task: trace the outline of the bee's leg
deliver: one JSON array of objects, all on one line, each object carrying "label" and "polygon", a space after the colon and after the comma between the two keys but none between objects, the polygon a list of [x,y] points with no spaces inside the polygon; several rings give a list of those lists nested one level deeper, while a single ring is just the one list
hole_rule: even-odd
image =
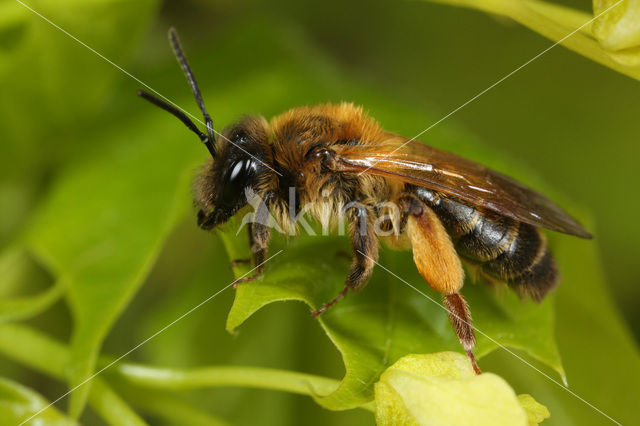
[{"label": "bee's leg", "polygon": [[[256,266],[252,274],[244,278],[239,279],[234,282],[234,289],[240,283],[251,282],[260,276],[264,268],[264,263],[267,257],[268,246],[271,236],[271,230],[268,226],[255,222],[246,224],[248,227],[249,240],[252,256],[253,264]],[[240,259],[241,263],[246,263],[244,259]]]},{"label": "bee's leg", "polygon": [[462,295],[458,292],[450,294],[444,296],[444,303],[448,312],[450,320],[458,338],[464,349],[469,359],[476,374],[482,374],[478,366],[473,351],[476,342],[473,330],[472,319],[468,304]]},{"label": "bee's leg", "polygon": [[[239,259],[235,259],[230,262],[229,267],[233,269],[236,266],[240,264],[251,264],[251,258],[237,258]],[[247,233],[249,245],[249,247],[253,247],[253,239],[252,232],[251,223],[247,223]]]},{"label": "bee's leg", "polygon": [[240,259],[235,259],[230,262],[229,267],[232,268],[240,264],[249,264],[251,263],[251,259],[249,258],[238,258]]},{"label": "bee's leg", "polygon": [[350,268],[343,290],[332,300],[316,310],[312,312],[314,316],[318,316],[329,309],[345,296],[350,289],[357,291],[364,287],[368,281],[378,258],[378,250],[379,244],[373,224],[366,209],[362,208],[358,208],[353,214],[353,218],[350,225],[350,229],[351,243],[354,256]]},{"label": "bee's leg", "polygon": [[412,198],[407,201],[407,208],[410,213],[407,224],[407,231],[412,244],[414,261],[419,272],[431,287],[444,295],[444,304],[447,309],[454,331],[468,356],[476,373],[481,373],[476,363],[472,349],[475,345],[475,336],[473,331],[472,320],[468,305],[463,297],[459,292],[464,282],[464,271],[459,257],[456,252],[452,241],[438,217],[427,205],[420,201]]}]

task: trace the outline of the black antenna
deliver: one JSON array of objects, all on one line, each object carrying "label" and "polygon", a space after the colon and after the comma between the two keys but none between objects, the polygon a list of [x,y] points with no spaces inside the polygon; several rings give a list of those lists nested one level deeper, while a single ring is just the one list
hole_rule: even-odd
[{"label": "black antenna", "polygon": [[137,95],[168,112],[180,119],[187,127],[197,135],[205,145],[213,157],[215,157],[215,151],[214,146],[207,135],[200,131],[194,122],[182,111],[176,107],[161,99],[143,90],[138,90]]},{"label": "black antenna", "polygon": [[213,158],[215,155],[215,137],[212,120],[206,110],[198,84],[188,63],[175,28],[171,27],[169,31],[169,35],[170,43],[178,61],[186,76],[198,105],[203,114],[207,130],[207,134],[202,133],[192,120],[182,111],[173,105],[143,90],[139,90],[137,94],[144,99],[172,114],[182,121],[190,130],[197,134],[209,151]]},{"label": "black antenna", "polygon": [[187,60],[179,39],[177,32],[172,26],[169,30],[169,38],[175,54],[192,89],[195,98],[199,108],[202,111],[207,129],[207,133],[212,143],[215,143],[215,138],[212,120],[206,110],[199,87]]}]

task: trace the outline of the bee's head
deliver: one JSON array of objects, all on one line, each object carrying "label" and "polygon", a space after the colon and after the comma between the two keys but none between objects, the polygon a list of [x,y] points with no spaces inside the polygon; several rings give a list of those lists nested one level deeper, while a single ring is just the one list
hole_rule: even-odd
[{"label": "bee's head", "polygon": [[263,118],[247,117],[240,122],[228,128],[216,144],[216,155],[206,162],[196,180],[195,187],[195,199],[199,208],[198,217],[198,225],[205,229],[210,229],[229,220],[236,212],[247,204],[247,198],[249,194],[262,192],[258,189],[263,186],[271,171],[268,165],[271,161],[266,122]]},{"label": "bee's head", "polygon": [[269,170],[267,163],[270,157],[270,151],[268,141],[268,124],[263,118],[247,117],[224,131],[220,138],[216,138],[212,120],[206,110],[199,87],[188,63],[175,29],[171,28],[169,32],[170,43],[191,87],[197,103],[203,114],[206,133],[202,132],[194,122],[178,107],[147,92],[139,90],[138,95],[175,116],[200,138],[201,142],[207,147],[211,157],[204,166],[196,181],[195,196],[199,209],[198,222],[201,227],[209,229],[227,221],[241,208],[247,204],[246,188],[255,188],[264,178],[265,171]]}]

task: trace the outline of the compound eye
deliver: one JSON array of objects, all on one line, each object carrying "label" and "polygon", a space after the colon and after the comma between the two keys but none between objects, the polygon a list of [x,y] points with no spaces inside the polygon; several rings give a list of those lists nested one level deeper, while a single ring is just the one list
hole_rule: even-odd
[{"label": "compound eye", "polygon": [[249,177],[253,175],[256,171],[257,167],[255,162],[250,159],[245,160],[241,160],[235,163],[230,167],[230,171],[228,177],[228,182],[231,183],[239,182],[243,183],[247,181]]},{"label": "compound eye", "polygon": [[224,186],[221,201],[226,204],[235,204],[236,199],[239,198],[244,197],[244,188],[248,185],[250,178],[255,174],[256,166],[253,160],[247,159],[249,160],[240,160],[234,163],[229,167],[229,171],[227,177],[224,182]]},{"label": "compound eye", "polygon": [[237,161],[231,170],[229,177],[229,183],[236,181],[234,180],[239,180],[242,176],[245,169],[245,161]]}]

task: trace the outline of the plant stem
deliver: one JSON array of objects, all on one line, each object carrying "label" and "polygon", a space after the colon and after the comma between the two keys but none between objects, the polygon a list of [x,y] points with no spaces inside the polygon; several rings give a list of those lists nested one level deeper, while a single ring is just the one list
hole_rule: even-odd
[{"label": "plant stem", "polygon": [[139,386],[161,389],[176,390],[225,386],[260,388],[277,390],[306,395],[319,395],[331,393],[339,385],[339,381],[315,375],[276,369],[241,366],[216,366],[191,369],[187,370],[166,368],[158,368],[132,364],[123,364],[114,368],[117,374],[126,381]]},{"label": "plant stem", "polygon": [[92,378],[93,383],[89,395],[89,403],[106,422],[113,425],[143,426],[147,424],[109,385],[99,377]]},{"label": "plant stem", "polygon": [[[10,324],[2,324],[0,328],[0,353],[4,353],[8,357],[39,371],[60,380],[65,380],[67,365],[69,357],[68,349],[58,342],[24,325]],[[90,392],[89,399],[90,404],[95,410],[107,423],[117,425],[128,425],[141,426],[146,424],[100,377],[92,378],[93,385]]]},{"label": "plant stem", "polygon": [[39,314],[47,309],[57,301],[62,295],[66,287],[66,281],[60,278],[56,283],[49,288],[36,295],[23,297],[9,298],[3,298],[0,302],[0,322],[24,320],[30,318]]},{"label": "plant stem", "polygon": [[[133,385],[156,389],[175,390],[193,389],[205,387],[221,387],[225,386],[238,387],[245,387],[276,390],[312,396],[320,396],[332,393],[341,383],[337,380],[315,375],[284,370],[244,366],[216,366],[188,369],[181,369],[150,367],[136,364],[124,363],[115,367],[111,374],[116,374],[121,379]],[[373,402],[360,407],[369,411],[374,411]]]}]

